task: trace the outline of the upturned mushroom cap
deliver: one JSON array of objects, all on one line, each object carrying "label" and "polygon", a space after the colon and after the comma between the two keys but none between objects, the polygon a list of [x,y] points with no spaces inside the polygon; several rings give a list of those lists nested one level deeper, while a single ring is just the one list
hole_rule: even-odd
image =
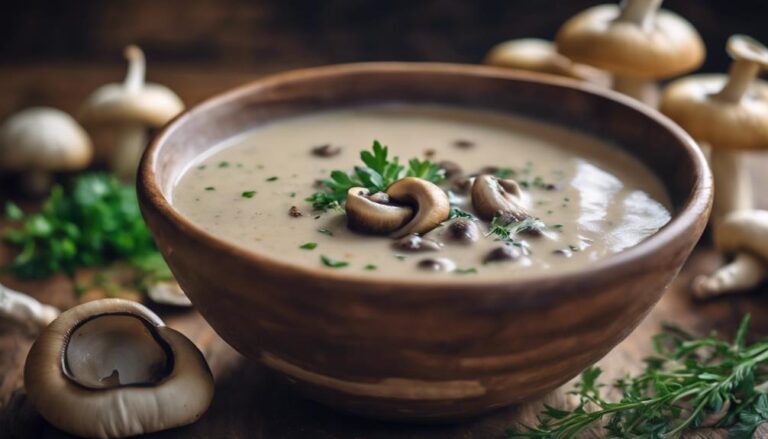
[{"label": "upturned mushroom cap", "polygon": [[63,313],[47,327],[34,343],[27,358],[24,376],[27,393],[34,406],[46,420],[61,430],[81,436],[96,438],[125,437],[164,430],[194,422],[206,411],[212,399],[214,388],[212,375],[201,353],[192,342],[178,332],[165,326],[160,318],[139,303],[119,299],[104,299],[77,306]]},{"label": "upturned mushroom cap", "polygon": [[559,52],[576,62],[585,64],[617,74],[636,78],[653,79],[675,76],[697,68],[704,61],[705,51],[704,45],[696,30],[683,18],[669,11],[663,10],[656,11],[640,24],[631,20],[621,19],[623,10],[618,5],[600,5],[585,10],[568,20],[560,29],[556,37],[556,42]]},{"label": "upturned mushroom cap", "polygon": [[489,65],[511,68],[568,77],[603,84],[608,84],[608,78],[606,74],[589,66],[574,63],[558,52],[554,44],[546,40],[531,38],[506,41],[495,46],[487,54],[484,62]]},{"label": "upturned mushroom cap", "polygon": [[79,170],[90,164],[92,149],[90,138],[84,130],[71,116],[57,109],[44,107],[32,107],[15,114],[5,121],[0,129],[0,168],[16,171],[42,170],[51,171]]},{"label": "upturned mushroom cap", "polygon": [[513,180],[504,180],[491,175],[480,175],[475,178],[471,191],[472,204],[476,212],[480,218],[490,221],[499,213],[504,214],[517,221],[521,221],[531,216],[522,201],[522,191],[517,183]]},{"label": "upturned mushroom cap", "polygon": [[393,201],[414,207],[416,211],[415,215],[409,222],[399,229],[389,235],[396,238],[415,233],[423,235],[438,226],[450,216],[450,202],[445,192],[434,184],[426,180],[414,177],[406,177],[395,182],[387,188],[386,192]]},{"label": "upturned mushroom cap", "polygon": [[184,110],[184,105],[180,98],[170,89],[162,85],[151,83],[144,83],[144,72],[145,68],[143,52],[137,46],[128,46],[125,51],[125,56],[129,61],[129,71],[124,83],[115,83],[104,85],[93,92],[82,105],[78,118],[86,124],[112,124],[135,123],[156,127],[160,127]]},{"label": "upturned mushroom cap", "polygon": [[[718,74],[696,75],[674,81],[664,90],[660,110],[680,125],[696,139],[708,143],[715,149],[746,150],[768,149],[768,83],[753,78],[756,72],[751,73],[753,77],[742,77],[738,73],[740,68],[732,68],[731,76]],[[759,68],[766,68],[768,64],[768,49],[748,37],[734,36],[728,42],[729,51],[735,59],[734,67],[740,62],[753,63]],[[741,93],[729,93],[725,99],[722,94],[727,88],[742,88]],[[740,85],[731,85],[738,81]]]},{"label": "upturned mushroom cap", "polygon": [[377,202],[369,198],[370,193],[367,188],[357,187],[353,187],[348,190],[345,206],[348,227],[353,230],[363,233],[378,234],[388,234],[404,226],[413,216],[413,209],[407,206],[401,206]]}]

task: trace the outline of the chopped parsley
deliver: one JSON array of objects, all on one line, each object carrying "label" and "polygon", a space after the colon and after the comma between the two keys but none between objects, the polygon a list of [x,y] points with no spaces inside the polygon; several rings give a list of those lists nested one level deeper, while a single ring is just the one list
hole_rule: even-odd
[{"label": "chopped parsley", "polygon": [[458,218],[464,218],[475,219],[475,216],[457,207],[451,207],[449,216],[448,220],[452,220]]},{"label": "chopped parsley", "polygon": [[473,267],[469,267],[471,268],[455,268],[453,272],[457,274],[473,274],[477,273],[477,269]]},{"label": "chopped parsley", "polygon": [[273,182],[279,179],[278,178],[277,176],[273,176],[266,179],[267,182]]},{"label": "chopped parsley", "polygon": [[318,245],[317,243],[313,242],[307,242],[299,247],[299,248],[307,250],[314,250]]},{"label": "chopped parsley", "polygon": [[209,186],[204,189],[207,191],[215,191],[215,187],[213,186]]},{"label": "chopped parsley", "polygon": [[330,230],[326,228],[318,228],[317,231],[322,234],[324,234],[328,236],[333,236],[333,232]]},{"label": "chopped parsley", "polygon": [[254,197],[256,193],[256,191],[243,191],[241,195],[242,197],[247,198],[249,199]]},{"label": "chopped parsley", "polygon": [[544,222],[537,218],[531,217],[519,222],[508,223],[504,220],[503,215],[498,214],[491,220],[489,234],[496,235],[499,239],[513,243],[518,242],[514,237],[519,234],[527,232],[539,232],[544,231],[547,227]]},{"label": "chopped parsley", "polygon": [[219,168],[226,168],[230,166],[230,163],[227,161],[221,161],[218,165]]},{"label": "chopped parsley", "polygon": [[336,206],[340,206],[345,200],[349,189],[353,187],[366,187],[371,193],[382,192],[392,183],[404,177],[419,177],[434,183],[438,183],[445,179],[445,172],[436,164],[426,160],[413,159],[409,160],[407,168],[399,163],[399,158],[395,157],[390,160],[388,156],[388,147],[382,145],[375,139],[371,151],[364,150],[360,154],[360,159],[366,166],[355,166],[352,174],[341,170],[333,170],[330,174],[330,178],[321,181],[327,190],[316,192],[306,199],[314,208],[323,210]]},{"label": "chopped parsley", "polygon": [[372,264],[368,264],[364,266],[364,269],[369,271],[376,270],[377,268],[377,266]]},{"label": "chopped parsley", "polygon": [[320,258],[322,263],[326,266],[332,268],[343,268],[348,266],[349,264],[348,262],[339,260],[335,260],[325,255],[321,255]]}]

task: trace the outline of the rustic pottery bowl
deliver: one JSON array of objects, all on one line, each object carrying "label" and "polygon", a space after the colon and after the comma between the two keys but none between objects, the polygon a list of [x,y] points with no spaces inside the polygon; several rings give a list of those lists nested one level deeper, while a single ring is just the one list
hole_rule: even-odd
[{"label": "rustic pottery bowl", "polygon": [[[154,237],[179,282],[201,314],[224,339],[243,354],[278,372],[307,396],[348,411],[379,418],[426,421],[451,419],[475,414],[540,395],[560,385],[603,356],[630,333],[655,304],[683,264],[705,227],[711,203],[712,181],[706,162],[690,137],[661,114],[616,93],[565,80],[486,67],[443,64],[376,63],[344,65],[289,72],[263,79],[213,98],[187,111],[167,126],[146,151],[140,170],[138,190],[142,210]],[[219,142],[277,118],[330,108],[383,101],[441,103],[516,113],[595,134],[613,141],[648,165],[664,182],[674,205],[673,220],[659,232],[638,245],[577,272],[523,280],[488,281],[438,277],[433,283],[370,279],[348,272],[294,267],[262,254],[248,252],[207,233],[180,214],[169,201],[172,187],[190,161]]]}]

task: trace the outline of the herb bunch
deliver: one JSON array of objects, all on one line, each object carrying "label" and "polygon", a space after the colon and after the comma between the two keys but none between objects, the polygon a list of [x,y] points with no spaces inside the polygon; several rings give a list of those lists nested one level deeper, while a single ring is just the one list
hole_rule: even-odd
[{"label": "herb bunch", "polygon": [[745,344],[749,315],[743,319],[734,341],[730,343],[711,336],[698,339],[678,328],[668,327],[653,339],[655,355],[645,360],[645,370],[639,375],[618,380],[613,385],[623,393],[619,402],[610,402],[601,396],[602,385],[597,382],[602,370],[596,367],[585,369],[573,393],[579,397],[580,403],[575,409],[568,411],[546,406],[536,426],[523,426],[509,431],[507,438],[550,439],[575,438],[587,428],[602,422],[605,438],[678,438],[684,430],[706,426],[727,429],[731,439],[750,439],[758,426],[768,420],[768,396],[759,384],[768,381],[768,339],[749,346]]},{"label": "herb bunch", "polygon": [[408,167],[401,165],[398,157],[389,158],[388,146],[383,146],[375,139],[371,151],[361,150],[360,159],[366,166],[355,166],[352,174],[339,170],[331,171],[330,178],[322,181],[327,190],[316,192],[305,200],[311,202],[316,209],[326,209],[340,206],[346,198],[348,190],[353,187],[365,187],[372,193],[384,191],[392,183],[404,177],[418,177],[437,184],[446,178],[444,172],[438,165],[427,160],[421,160],[414,158],[408,161]]},{"label": "herb bunch", "polygon": [[20,278],[43,278],[55,273],[62,272],[72,276],[78,267],[103,266],[118,261],[128,262],[141,276],[141,284],[171,279],[170,271],[159,253],[141,216],[133,186],[120,183],[115,177],[105,174],[94,173],[77,176],[67,187],[56,185],[38,213],[24,215],[17,205],[9,202],[5,207],[6,216],[15,227],[8,227],[2,233],[2,239],[18,251],[16,257],[2,269]]}]

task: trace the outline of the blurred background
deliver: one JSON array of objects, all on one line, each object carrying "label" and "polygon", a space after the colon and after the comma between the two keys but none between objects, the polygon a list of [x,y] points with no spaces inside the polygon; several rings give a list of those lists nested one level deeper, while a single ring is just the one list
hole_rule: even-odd
[{"label": "blurred background", "polygon": [[[106,0],[55,1],[27,0],[6,3],[0,16],[0,118],[19,108],[38,104],[51,105],[73,112],[82,98],[100,84],[121,79],[125,68],[121,48],[134,42],[147,52],[149,79],[173,87],[188,104],[262,74],[298,67],[345,62],[381,60],[437,61],[479,63],[489,48],[502,40],[531,36],[551,39],[562,22],[579,11],[601,1],[575,0],[495,0],[469,1],[447,0]],[[727,36],[740,31],[768,43],[768,0],[667,0],[663,6],[688,18],[704,37],[710,53],[704,71],[723,71],[729,61],[723,49]]]}]

